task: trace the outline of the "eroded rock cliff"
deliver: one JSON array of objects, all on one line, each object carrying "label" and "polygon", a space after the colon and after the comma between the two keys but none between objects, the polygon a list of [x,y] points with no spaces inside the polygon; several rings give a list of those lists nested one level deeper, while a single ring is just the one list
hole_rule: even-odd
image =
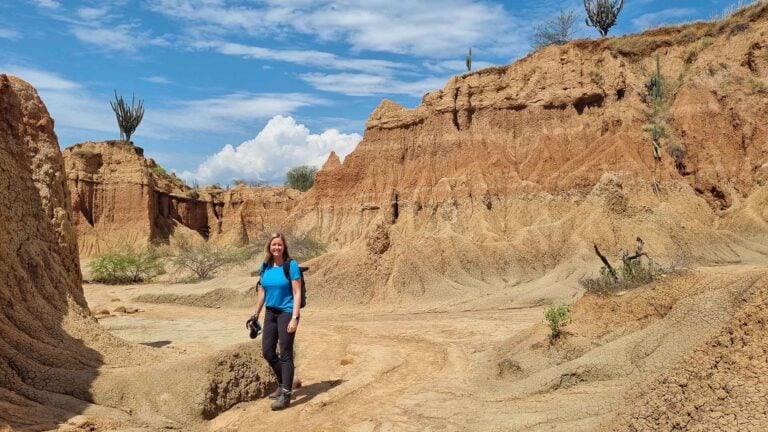
[{"label": "eroded rock cliff", "polygon": [[[746,198],[761,189],[767,175],[768,134],[765,68],[768,50],[764,49],[768,25],[764,6],[736,15],[727,25],[711,24],[667,28],[620,38],[583,41],[542,49],[509,66],[490,68],[452,78],[443,89],[427,94],[420,105],[410,110],[386,100],[371,114],[362,141],[340,166],[332,156],[291,217],[300,226],[317,230],[325,241],[342,247],[316,262],[318,284],[329,298],[344,301],[366,301],[428,295],[446,299],[456,294],[445,286],[475,286],[472,295],[483,295],[487,289],[542,275],[545,270],[595,259],[591,247],[595,242],[615,256],[640,234],[660,260],[683,254],[693,262],[731,262],[740,260],[737,234],[720,230],[724,226],[750,225],[750,236],[765,236],[765,218],[745,209]],[[656,68],[657,56],[664,84],[664,97],[655,110],[647,85]],[[660,159],[654,158],[650,129],[655,125],[663,128]]]},{"label": "eroded rock cliff", "polygon": [[198,235],[215,242],[231,244],[246,244],[266,227],[279,226],[301,194],[297,191],[281,187],[263,188],[250,188],[241,186],[228,190],[211,187],[193,189],[158,165],[154,160],[145,158],[142,150],[127,141],[82,142],[63,150],[69,188],[73,198],[74,224],[78,232],[81,256],[93,256],[123,245],[146,247],[154,242],[165,242],[179,232]]},{"label": "eroded rock cliff", "polygon": [[[0,429],[49,430],[75,415],[85,413],[105,420],[103,429],[134,425],[155,429],[172,426],[177,428],[212,417],[237,403],[263,396],[272,379],[259,351],[250,344],[227,351],[182,359],[146,346],[130,344],[106,332],[91,315],[83,295],[77,243],[62,155],[53,128],[53,122],[34,88],[20,79],[0,74],[0,217],[4,221],[0,226],[0,303]],[[104,208],[127,210],[126,203],[97,194],[88,195],[92,178],[78,177],[78,219],[100,221]],[[131,179],[139,187],[111,190],[110,194],[123,193],[135,203],[147,203],[143,172],[137,169]],[[92,171],[111,155],[75,155],[85,168]],[[111,214],[112,221],[133,223],[130,212],[127,216]],[[159,373],[157,366],[161,361],[165,369]]]},{"label": "eroded rock cliff", "polygon": [[61,155],[53,130],[54,124],[34,89],[19,79],[0,74],[0,215],[0,264],[4,270],[0,276],[0,360],[0,424],[26,425],[56,422],[89,399],[89,385],[95,375],[95,369],[103,362],[102,355],[65,331],[65,325],[96,327],[83,297],[75,232],[70,219],[71,211]]}]

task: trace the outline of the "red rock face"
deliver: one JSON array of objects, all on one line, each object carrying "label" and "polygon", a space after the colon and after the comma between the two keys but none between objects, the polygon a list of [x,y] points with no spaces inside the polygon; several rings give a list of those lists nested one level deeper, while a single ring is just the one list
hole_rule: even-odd
[{"label": "red rock face", "polygon": [[[347,274],[363,278],[356,286],[365,286],[361,301],[431,292],[428,286],[457,282],[479,287],[493,280],[523,280],[578,256],[588,259],[590,243],[629,245],[637,235],[654,237],[654,250],[662,256],[672,256],[676,247],[705,262],[723,260],[715,227],[720,210],[733,209],[734,217],[765,231],[765,223],[739,211],[747,196],[765,183],[768,158],[768,132],[765,76],[758,74],[767,59],[763,41],[768,30],[768,18],[764,12],[754,12],[738,32],[712,24],[667,29],[621,38],[585,41],[545,48],[511,65],[486,69],[452,78],[443,89],[425,95],[421,104],[410,110],[386,100],[370,115],[363,140],[340,166],[331,157],[291,217],[299,226],[319,232],[324,241],[340,246],[340,251],[316,264],[325,268],[317,273],[332,298],[354,301]],[[657,53],[664,82],[664,97],[659,116],[665,128],[660,161],[654,159],[649,129],[653,124],[653,108],[646,84],[655,70]],[[382,254],[366,253],[366,244],[382,236],[383,223],[391,246]],[[387,277],[368,276],[365,269],[372,266]],[[696,231],[680,242],[679,233],[694,226]]]},{"label": "red rock face", "polygon": [[129,143],[118,141],[80,143],[63,150],[69,188],[73,197],[74,222],[80,241],[80,255],[93,256],[123,245],[145,247],[154,242],[165,242],[179,232],[194,232],[214,242],[239,245],[248,243],[265,229],[282,225],[284,219],[300,196],[299,192],[280,187],[274,188],[249,188],[242,186],[227,190],[208,187],[195,191],[173,176],[169,175],[152,160],[143,158],[143,150]]},{"label": "red rock face", "polygon": [[53,424],[73,406],[73,397],[88,401],[88,387],[95,374],[94,369],[101,361],[101,356],[63,330],[64,321],[75,322],[84,327],[92,326],[80,284],[81,280],[75,232],[69,217],[70,207],[62,159],[50,116],[33,87],[19,79],[0,74],[0,192],[0,265],[4,269],[0,274],[0,402],[0,425]]}]

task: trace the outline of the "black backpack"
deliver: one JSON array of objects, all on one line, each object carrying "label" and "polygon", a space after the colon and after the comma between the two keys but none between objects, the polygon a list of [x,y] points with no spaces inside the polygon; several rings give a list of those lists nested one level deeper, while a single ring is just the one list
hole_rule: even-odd
[{"label": "black backpack", "polygon": [[[309,270],[309,267],[299,266],[299,270],[301,279],[301,297],[300,308],[304,308],[306,305],[306,286],[303,274],[304,272]],[[290,262],[292,259],[284,262],[283,266],[282,266],[284,273],[285,278],[290,282],[291,281],[290,274]],[[260,275],[265,271],[266,267],[266,263],[262,263]]]}]

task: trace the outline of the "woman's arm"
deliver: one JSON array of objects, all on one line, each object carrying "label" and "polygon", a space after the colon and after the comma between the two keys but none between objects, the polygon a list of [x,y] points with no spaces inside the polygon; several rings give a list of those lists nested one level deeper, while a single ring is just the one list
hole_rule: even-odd
[{"label": "woman's arm", "polygon": [[301,292],[301,279],[296,279],[291,281],[291,287],[294,301],[293,306],[292,318],[289,323],[287,331],[290,333],[292,333],[296,331],[298,325],[300,312]]},{"label": "woman's arm", "polygon": [[264,304],[265,300],[265,294],[263,286],[259,283],[257,287],[257,296],[256,307],[255,311],[253,315],[258,319],[259,316]]}]

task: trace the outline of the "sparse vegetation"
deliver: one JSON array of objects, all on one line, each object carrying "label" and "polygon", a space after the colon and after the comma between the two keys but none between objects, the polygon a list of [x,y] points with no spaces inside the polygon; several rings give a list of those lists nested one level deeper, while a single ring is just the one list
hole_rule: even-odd
[{"label": "sparse vegetation", "polygon": [[213,276],[218,270],[245,262],[250,256],[246,249],[233,247],[217,246],[207,242],[195,243],[189,236],[177,236],[176,242],[170,261],[177,269],[190,271],[194,276],[195,280],[204,280]]},{"label": "sparse vegetation", "polygon": [[558,15],[542,24],[535,27],[533,37],[533,46],[535,50],[552,44],[559,45],[565,44],[573,38],[575,21],[577,16],[574,10],[560,10]]},{"label": "sparse vegetation", "polygon": [[567,325],[570,321],[570,306],[564,305],[559,306],[552,306],[547,309],[544,314],[551,330],[550,337],[551,339],[555,339],[560,336],[563,326]]},{"label": "sparse vegetation", "polygon": [[694,62],[698,57],[701,52],[708,47],[714,42],[714,38],[705,36],[692,44],[685,53],[683,57],[684,62],[689,64]]},{"label": "sparse vegetation", "polygon": [[595,277],[582,278],[579,283],[586,292],[602,295],[610,294],[629,289],[649,283],[659,278],[662,274],[667,273],[662,267],[650,260],[637,260],[622,261],[622,265],[616,272],[616,279],[611,275],[607,267],[601,267],[599,276]]},{"label": "sparse vegetation", "polygon": [[233,185],[238,186],[242,185],[252,187],[264,187],[268,186],[268,183],[264,181],[258,180],[233,179],[232,182]]},{"label": "sparse vegetation", "polygon": [[120,132],[120,136],[121,140],[130,142],[131,136],[141,122],[144,114],[143,100],[139,100],[138,104],[136,107],[134,97],[132,94],[132,102],[130,107],[128,107],[122,96],[118,96],[115,89],[115,101],[111,101],[110,104],[115,113]]},{"label": "sparse vegetation", "polygon": [[760,79],[752,78],[750,81],[750,88],[752,94],[761,94],[765,95],[768,94],[768,85],[764,79]]},{"label": "sparse vegetation", "polygon": [[586,292],[602,295],[606,295],[629,289],[652,282],[666,274],[678,271],[683,261],[681,255],[675,258],[673,264],[666,268],[657,263],[643,251],[644,242],[638,236],[636,250],[632,254],[626,250],[621,255],[622,265],[619,269],[614,269],[609,262],[599,251],[595,245],[596,252],[604,264],[601,268],[599,276],[582,278],[579,282]]},{"label": "sparse vegetation", "polygon": [[624,0],[584,0],[584,5],[587,15],[585,21],[587,26],[595,27],[603,37],[607,36],[609,29],[615,25],[616,20],[624,5]]},{"label": "sparse vegetation", "polygon": [[316,167],[306,165],[302,165],[289,170],[286,175],[286,186],[305,192],[313,186],[317,171]]},{"label": "sparse vegetation", "polygon": [[150,280],[154,277],[164,272],[164,264],[161,255],[152,249],[140,253],[131,247],[124,247],[105,254],[95,259],[88,265],[91,272],[93,281],[108,284],[119,284],[138,283]]},{"label": "sparse vegetation", "polygon": [[158,164],[152,167],[151,166],[151,170],[155,175],[165,177],[171,177],[168,173],[163,167]]},{"label": "sparse vegetation", "polygon": [[676,168],[681,174],[685,172],[685,147],[672,136],[668,127],[668,107],[671,102],[671,97],[673,90],[679,83],[670,82],[662,76],[660,58],[657,53],[656,60],[656,70],[651,75],[645,85],[646,93],[645,98],[651,109],[649,117],[649,123],[645,129],[649,134],[651,139],[651,147],[654,158],[660,162],[662,142],[666,140],[666,149],[668,154],[674,158]]}]

